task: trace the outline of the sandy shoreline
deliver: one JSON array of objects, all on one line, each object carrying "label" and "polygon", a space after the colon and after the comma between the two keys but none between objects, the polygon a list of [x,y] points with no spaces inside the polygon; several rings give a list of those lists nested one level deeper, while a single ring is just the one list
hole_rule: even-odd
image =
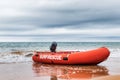
[{"label": "sandy shoreline", "polygon": [[95,78],[91,79],[94,80],[120,80],[120,75],[112,75],[110,76],[106,76]]},{"label": "sandy shoreline", "polygon": [[3,80],[40,80],[40,79],[44,80],[48,79],[49,80],[49,78],[45,77],[40,77],[40,78],[35,76],[35,75],[32,69],[32,61],[31,63],[29,62],[27,63],[16,63],[4,64],[0,64],[0,76],[1,74],[0,79]]},{"label": "sandy shoreline", "polygon": [[96,65],[87,66],[75,65],[58,65],[42,64],[33,64],[33,62],[21,63],[7,63],[9,64],[5,63],[3,64],[2,62],[0,65],[0,76],[1,74],[0,79],[3,80],[113,80],[114,77],[114,80],[120,80],[120,62],[119,58],[109,58],[107,61],[103,62],[96,66]]}]

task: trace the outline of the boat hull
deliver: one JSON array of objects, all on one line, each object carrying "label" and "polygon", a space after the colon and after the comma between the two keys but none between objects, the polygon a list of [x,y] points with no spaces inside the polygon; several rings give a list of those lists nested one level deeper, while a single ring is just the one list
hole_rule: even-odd
[{"label": "boat hull", "polygon": [[32,57],[33,61],[36,62],[44,63],[57,64],[97,64],[101,62],[102,62],[107,59],[110,54],[110,52],[106,47],[102,47],[97,49],[81,52],[79,51],[64,51],[53,53],[55,52],[34,52],[34,55]]}]

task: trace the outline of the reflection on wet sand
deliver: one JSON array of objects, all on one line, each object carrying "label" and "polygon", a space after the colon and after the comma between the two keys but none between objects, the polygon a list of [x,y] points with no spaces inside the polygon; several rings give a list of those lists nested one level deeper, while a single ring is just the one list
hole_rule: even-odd
[{"label": "reflection on wet sand", "polygon": [[47,64],[33,63],[33,69],[35,76],[39,77],[44,76],[49,76],[51,77],[50,80],[57,80],[58,78],[61,79],[66,79],[73,80],[77,79],[75,80],[86,79],[90,79],[96,77],[102,76],[109,75],[108,72],[108,71],[104,66],[90,65],[92,66],[88,65],[84,65],[86,66],[80,65],[59,65]]}]

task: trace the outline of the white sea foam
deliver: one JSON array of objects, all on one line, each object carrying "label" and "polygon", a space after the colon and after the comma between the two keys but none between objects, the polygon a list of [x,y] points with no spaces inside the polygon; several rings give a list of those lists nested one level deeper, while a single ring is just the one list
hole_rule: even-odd
[{"label": "white sea foam", "polygon": [[27,57],[24,55],[17,55],[13,54],[10,54],[6,55],[0,56],[0,63],[10,63],[23,62],[28,62],[32,61],[31,57]]},{"label": "white sea foam", "polygon": [[120,57],[120,48],[116,48],[114,49],[110,49],[110,57]]}]

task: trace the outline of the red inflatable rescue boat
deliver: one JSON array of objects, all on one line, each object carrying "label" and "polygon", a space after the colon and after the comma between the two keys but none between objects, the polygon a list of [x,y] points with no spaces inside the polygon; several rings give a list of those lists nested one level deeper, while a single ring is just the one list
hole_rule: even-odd
[{"label": "red inflatable rescue boat", "polygon": [[97,64],[101,62],[102,62],[107,59],[110,53],[110,52],[106,47],[102,47],[97,49],[86,51],[81,51],[83,52],[77,51],[65,51],[55,52],[57,53],[53,52],[34,52],[34,55],[32,57],[33,61],[36,62],[44,63],[57,64]]}]

